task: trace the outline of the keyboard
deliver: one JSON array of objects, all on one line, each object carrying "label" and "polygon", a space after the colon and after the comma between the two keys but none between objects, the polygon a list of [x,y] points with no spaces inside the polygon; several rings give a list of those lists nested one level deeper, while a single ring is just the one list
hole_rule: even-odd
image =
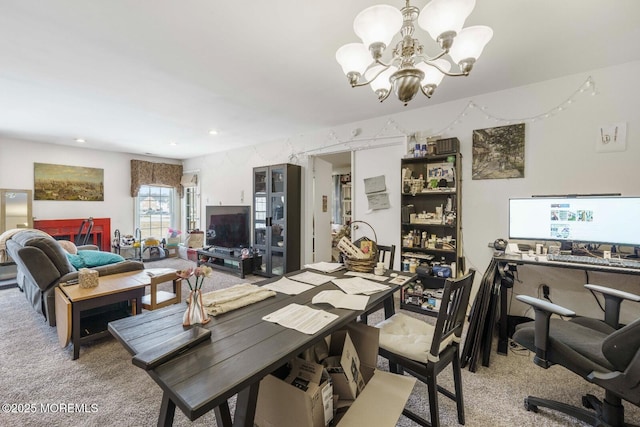
[{"label": "keyboard", "polygon": [[556,254],[558,255],[549,254],[546,259],[550,261],[587,264],[610,267],[629,268],[640,269],[640,261],[620,258],[611,258],[607,259],[588,256],[574,255],[570,255]]}]

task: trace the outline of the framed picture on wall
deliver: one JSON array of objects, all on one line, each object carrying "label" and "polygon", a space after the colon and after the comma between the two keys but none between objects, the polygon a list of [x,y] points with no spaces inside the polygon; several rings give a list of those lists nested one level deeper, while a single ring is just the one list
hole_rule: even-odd
[{"label": "framed picture on wall", "polygon": [[472,180],[489,179],[524,178],[525,123],[477,130],[473,130],[473,145]]},{"label": "framed picture on wall", "polygon": [[42,163],[34,163],[34,200],[75,201],[104,201],[104,170],[99,168],[93,168],[61,165]]}]

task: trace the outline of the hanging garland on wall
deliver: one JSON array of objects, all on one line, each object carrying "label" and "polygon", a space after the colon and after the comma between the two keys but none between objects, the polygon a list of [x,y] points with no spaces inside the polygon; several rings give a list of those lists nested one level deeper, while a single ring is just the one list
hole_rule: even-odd
[{"label": "hanging garland on wall", "polygon": [[[334,130],[330,130],[326,137],[325,144],[307,149],[296,150],[291,138],[287,138],[284,142],[284,146],[279,150],[267,149],[269,156],[264,155],[258,151],[259,144],[252,146],[255,155],[262,159],[267,164],[281,161],[283,153],[289,153],[288,162],[298,164],[311,154],[323,154],[322,152],[328,150],[325,154],[335,152],[332,148],[341,147],[347,150],[354,151],[393,144],[398,142],[385,142],[393,139],[404,138],[408,139],[415,134],[404,129],[392,118],[388,118],[383,127],[371,137],[360,137],[362,130],[358,128],[353,130],[349,139],[340,139]],[[544,112],[531,116],[515,118],[508,118],[492,113],[487,107],[472,100],[468,101],[464,107],[450,123],[438,131],[430,134],[434,136],[439,136],[446,132],[452,132],[457,125],[461,124],[466,116],[471,112],[479,112],[484,115],[487,120],[492,120],[497,123],[507,125],[515,123],[532,123],[545,120],[554,117],[565,110],[578,99],[581,95],[586,94],[593,96],[597,94],[594,80],[590,75],[581,85],[560,103]],[[240,156],[233,161],[225,151],[225,159],[238,166],[246,163],[246,156]],[[300,134],[301,142],[297,146],[304,145],[303,134]]]},{"label": "hanging garland on wall", "polygon": [[563,101],[554,107],[542,113],[532,116],[516,118],[508,118],[499,116],[490,112],[487,107],[479,104],[472,100],[470,100],[454,120],[440,130],[434,133],[434,135],[439,135],[446,131],[452,131],[455,126],[461,123],[470,110],[480,111],[484,115],[487,120],[493,120],[498,123],[508,125],[514,123],[531,123],[544,120],[550,118],[567,109],[570,105],[574,103],[581,94],[587,93],[592,96],[596,96],[596,85],[590,75],[584,82]]}]

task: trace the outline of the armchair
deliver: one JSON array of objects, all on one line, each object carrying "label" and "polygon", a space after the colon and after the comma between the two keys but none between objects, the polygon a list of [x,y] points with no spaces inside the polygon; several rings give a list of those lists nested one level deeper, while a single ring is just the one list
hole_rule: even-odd
[{"label": "armchair", "polygon": [[[13,235],[6,243],[7,250],[17,267],[18,279],[18,285],[35,311],[43,315],[51,327],[56,325],[55,306],[55,289],[59,283],[78,278],[78,271],[70,262],[61,244],[50,236],[36,230],[24,230]],[[121,261],[92,268],[98,271],[101,276],[144,269],[144,265],[140,262],[134,261]],[[96,245],[79,246],[79,249],[92,250],[97,250]]]},{"label": "armchair", "polygon": [[[381,357],[388,359],[390,371],[396,373],[405,371],[427,385],[429,397],[430,421],[405,408],[402,415],[423,426],[431,426],[436,427],[440,425],[439,417],[438,392],[456,402],[458,419],[459,424],[465,424],[464,406],[459,348],[475,271],[471,269],[465,276],[455,279],[450,278],[446,280],[438,316],[434,325],[401,313],[396,314],[377,325],[380,329],[380,346],[379,353]],[[454,393],[437,384],[437,375],[450,365],[452,366],[455,391]]]},{"label": "armchair", "polygon": [[[585,285],[589,290],[603,294],[605,299],[605,320],[585,317],[576,317],[574,312],[563,307],[530,296],[518,295],[518,299],[532,306],[535,313],[535,321],[518,325],[513,336],[513,341],[536,353],[533,360],[536,365],[546,369],[555,364],[561,365],[585,379],[605,389],[605,397],[603,401],[590,394],[583,396],[582,403],[585,408],[574,407],[564,403],[530,396],[524,400],[526,410],[537,412],[540,406],[559,411],[595,426],[624,426],[624,410],[622,399],[636,405],[640,404],[640,318],[625,326],[620,327],[618,318],[620,306],[623,300],[640,301],[640,296],[596,285]],[[572,319],[551,318],[553,314]]]}]

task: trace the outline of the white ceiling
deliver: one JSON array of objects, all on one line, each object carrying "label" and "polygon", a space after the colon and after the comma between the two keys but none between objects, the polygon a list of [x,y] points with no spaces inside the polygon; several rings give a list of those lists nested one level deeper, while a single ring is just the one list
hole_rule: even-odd
[{"label": "white ceiling", "polygon": [[[0,0],[0,136],[66,145],[79,145],[74,139],[85,138],[84,147],[181,159],[273,140],[394,113],[640,59],[640,0],[479,0],[465,26],[483,24],[493,27],[494,36],[468,78],[445,78],[431,100],[421,96],[405,107],[392,96],[381,105],[368,87],[352,89],[335,60],[335,52],[342,44],[358,41],[351,27],[356,13],[377,2],[361,0],[327,0],[321,1],[277,0],[248,2],[201,0]],[[417,32],[429,54],[435,54],[435,43],[419,28]],[[394,0],[387,3],[402,7],[405,1]],[[207,134],[212,127],[220,131],[216,137]],[[414,0],[421,9],[428,0]]]}]

